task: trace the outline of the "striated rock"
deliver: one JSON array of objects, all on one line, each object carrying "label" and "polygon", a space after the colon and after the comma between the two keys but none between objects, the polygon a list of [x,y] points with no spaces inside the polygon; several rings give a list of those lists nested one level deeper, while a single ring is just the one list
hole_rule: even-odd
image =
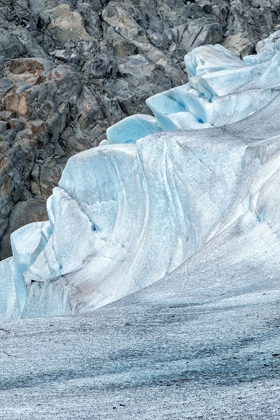
[{"label": "striated rock", "polygon": [[55,38],[62,42],[75,41],[82,40],[90,40],[90,35],[86,31],[83,24],[82,16],[76,11],[71,11],[68,4],[62,4],[49,11],[50,21],[47,27],[51,34],[53,34]]},{"label": "striated rock", "polygon": [[242,57],[248,53],[249,54],[253,52],[254,48],[251,43],[249,38],[245,35],[241,33],[237,33],[239,34],[231,35],[225,38],[221,44],[230,51],[234,53],[235,52]]},{"label": "striated rock", "polygon": [[2,58],[13,59],[19,57],[24,53],[24,49],[23,47],[16,37],[14,36],[5,29],[4,28],[0,28],[0,54]]}]

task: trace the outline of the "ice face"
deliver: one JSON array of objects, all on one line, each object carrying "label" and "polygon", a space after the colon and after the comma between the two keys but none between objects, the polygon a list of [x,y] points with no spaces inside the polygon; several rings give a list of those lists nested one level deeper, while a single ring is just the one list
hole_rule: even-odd
[{"label": "ice face", "polygon": [[139,139],[153,133],[157,132],[162,131],[162,129],[155,117],[147,115],[142,115],[138,114],[133,116],[128,117],[117,124],[114,125],[107,130],[107,136],[109,144],[124,143],[135,143]]},{"label": "ice face", "polygon": [[[20,314],[18,306],[18,302],[16,288],[16,283],[14,273],[14,267],[13,258],[8,258],[0,263],[0,316],[1,320],[12,320],[17,318]],[[23,299],[23,304],[25,301]],[[20,280],[23,282],[23,279]]]},{"label": "ice face", "polygon": [[109,128],[107,134],[109,143],[133,143],[153,132],[196,129],[216,127],[234,123],[243,119],[270,103],[277,95],[277,88],[280,82],[280,73],[279,69],[280,51],[279,31],[258,44],[259,55],[245,57],[243,61],[236,57],[220,45],[199,47],[185,56],[185,64],[189,77],[189,81],[186,85],[177,87],[165,92],[156,95],[147,99],[147,104],[156,117],[134,115],[127,118]]},{"label": "ice face", "polygon": [[146,100],[155,116],[134,115],[111,127],[107,134],[108,139],[99,147],[76,155],[69,160],[57,187],[48,201],[49,222],[30,224],[11,235],[13,258],[0,263],[1,283],[1,317],[6,319],[70,314],[92,310],[146,287],[165,277],[198,252],[207,244],[240,222],[243,229],[250,228],[252,221],[265,224],[276,238],[280,229],[280,220],[275,211],[280,203],[276,193],[279,183],[280,151],[279,132],[280,82],[278,42],[278,33],[259,46],[261,57],[240,60],[220,46],[200,47],[186,56],[186,66],[190,76],[188,84],[154,96]]}]

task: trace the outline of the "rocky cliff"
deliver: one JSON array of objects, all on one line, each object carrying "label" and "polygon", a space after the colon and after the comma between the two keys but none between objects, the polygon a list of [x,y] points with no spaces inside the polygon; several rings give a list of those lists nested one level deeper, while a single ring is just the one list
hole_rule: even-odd
[{"label": "rocky cliff", "polygon": [[95,146],[104,138],[107,127],[133,113],[147,112],[146,97],[187,82],[187,76],[184,70],[183,59],[185,54],[200,45],[220,43],[241,56],[254,52],[255,43],[269,34],[277,26],[280,9],[280,1],[256,0],[235,1],[207,0],[188,1],[180,0],[136,0],[113,1],[98,0],[0,0],[0,244],[0,259],[10,256],[9,236],[14,230],[27,223],[46,219],[45,202],[56,185],[68,158],[78,152]]}]

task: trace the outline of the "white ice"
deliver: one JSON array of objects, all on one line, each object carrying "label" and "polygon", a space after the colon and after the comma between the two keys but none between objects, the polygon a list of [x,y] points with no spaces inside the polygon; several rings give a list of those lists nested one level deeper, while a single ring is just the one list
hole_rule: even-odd
[{"label": "white ice", "polygon": [[69,160],[59,184],[48,201],[49,222],[31,224],[15,232],[12,237],[13,258],[0,263],[0,316],[5,319],[69,314],[89,311],[137,291],[168,275],[215,238],[236,226],[252,226],[252,220],[263,227],[259,232],[268,231],[277,238],[280,231],[279,202],[277,191],[279,187],[280,147],[279,136],[280,79],[278,41],[280,34],[276,34],[258,44],[259,54],[240,60],[220,46],[200,47],[187,55],[185,61],[189,76],[188,84],[154,96],[146,101],[155,116],[134,115],[109,128],[106,140],[99,147],[76,155]]}]

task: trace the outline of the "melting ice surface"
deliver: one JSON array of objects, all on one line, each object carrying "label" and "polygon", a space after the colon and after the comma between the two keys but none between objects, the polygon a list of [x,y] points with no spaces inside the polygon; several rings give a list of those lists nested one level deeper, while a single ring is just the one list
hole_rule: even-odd
[{"label": "melting ice surface", "polygon": [[8,320],[17,318],[71,314],[92,310],[150,285],[173,271],[211,240],[241,221],[261,223],[277,239],[280,231],[279,201],[280,163],[279,113],[280,103],[280,31],[257,44],[257,54],[240,60],[219,45],[199,47],[186,56],[185,61],[190,83],[149,98],[147,103],[155,116],[136,115],[126,119],[108,129],[107,138],[99,147],[79,154],[69,159],[59,184],[47,202],[49,221],[27,225],[11,235],[13,257],[0,263],[0,318]]}]

